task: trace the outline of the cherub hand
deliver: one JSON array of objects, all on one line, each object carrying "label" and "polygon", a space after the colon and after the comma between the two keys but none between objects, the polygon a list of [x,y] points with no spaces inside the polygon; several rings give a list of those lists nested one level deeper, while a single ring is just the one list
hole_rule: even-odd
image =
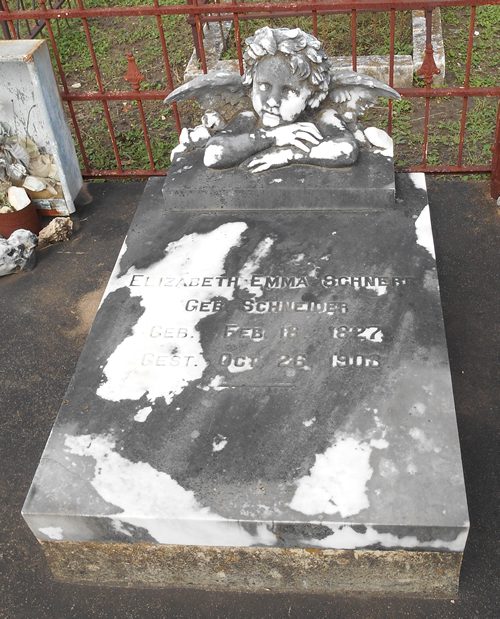
[{"label": "cherub hand", "polygon": [[288,164],[292,161],[301,159],[305,155],[295,152],[290,148],[283,148],[281,149],[271,149],[271,151],[261,156],[255,158],[250,161],[247,167],[253,173],[261,172],[274,167],[281,167]]},{"label": "cherub hand", "polygon": [[274,138],[276,146],[293,146],[307,153],[310,151],[311,145],[317,145],[323,140],[323,136],[314,124],[310,122],[300,122],[281,126],[265,131],[265,136]]}]

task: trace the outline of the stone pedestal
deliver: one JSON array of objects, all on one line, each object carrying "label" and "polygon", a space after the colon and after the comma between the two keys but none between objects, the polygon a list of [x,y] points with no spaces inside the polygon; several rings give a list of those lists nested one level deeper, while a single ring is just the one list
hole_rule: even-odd
[{"label": "stone pedestal", "polygon": [[286,210],[333,210],[358,211],[368,208],[372,211],[394,207],[395,195],[395,179],[393,158],[374,150],[362,149],[358,160],[354,166],[327,170],[313,165],[294,165],[252,174],[242,166],[229,171],[208,168],[203,165],[203,148],[176,158],[169,171],[168,181],[163,188],[163,193],[168,209],[184,211],[257,210],[275,211]]},{"label": "stone pedestal", "polygon": [[59,179],[57,195],[43,191],[36,195],[33,200],[39,210],[48,215],[67,215],[75,211],[73,201],[79,193],[83,182],[71,134],[66,122],[46,42],[42,40],[13,40],[0,42],[0,121],[6,123],[12,132],[21,138],[28,138],[34,142],[44,157],[46,154],[54,164],[54,170],[50,170],[46,162],[38,162],[34,175]]},{"label": "stone pedestal", "polygon": [[272,210],[247,210],[179,210],[174,178],[168,176],[164,191],[169,200],[163,203],[160,179],[150,180],[120,255],[24,506],[23,515],[44,549],[58,579],[111,584],[289,591],[454,595],[469,525],[424,175],[398,175],[393,208],[307,211],[295,208],[292,194],[287,194],[288,209]]}]

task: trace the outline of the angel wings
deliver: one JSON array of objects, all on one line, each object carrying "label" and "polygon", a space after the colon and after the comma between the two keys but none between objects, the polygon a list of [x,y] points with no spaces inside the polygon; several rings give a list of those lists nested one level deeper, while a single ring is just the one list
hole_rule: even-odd
[{"label": "angel wings", "polygon": [[340,71],[333,69],[317,38],[300,30],[262,28],[246,41],[245,59],[246,69],[243,77],[234,72],[212,72],[198,77],[172,91],[164,101],[169,104],[189,99],[196,99],[205,111],[201,125],[193,130],[184,130],[179,145],[173,152],[173,158],[192,148],[205,147],[204,162],[209,167],[226,168],[244,164],[253,172],[297,162],[334,167],[351,165],[356,161],[360,144],[368,141],[358,120],[365,110],[375,104],[379,97],[398,99],[400,94],[377,79],[350,71]]}]

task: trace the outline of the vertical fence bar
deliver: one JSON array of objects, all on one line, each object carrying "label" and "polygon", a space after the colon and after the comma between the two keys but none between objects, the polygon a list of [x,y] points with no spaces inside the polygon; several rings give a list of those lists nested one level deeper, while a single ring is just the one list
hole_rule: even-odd
[{"label": "vertical fence bar", "polygon": [[[155,16],[160,39],[168,87],[170,92],[174,89],[174,85],[169,55],[166,40],[162,19],[161,14]],[[171,106],[172,108],[177,133],[180,134],[182,126],[177,104],[175,103]],[[153,0],[154,6],[159,9],[158,0]]]},{"label": "vertical fence bar", "polygon": [[[205,53],[203,37],[203,24],[202,24],[199,11],[197,11],[194,18],[195,22],[196,31],[199,53],[199,58],[201,65],[202,70],[206,75],[207,71],[206,57]],[[194,0],[193,6],[199,7],[198,0]]]},{"label": "vertical fence bar", "polygon": [[[243,75],[244,69],[242,50],[239,17],[237,13],[233,13],[233,19],[235,34],[235,40],[237,49],[237,53],[239,69],[241,75]],[[238,0],[234,0],[234,4],[238,4]]]},{"label": "vertical fence bar", "polygon": [[[312,13],[312,17],[313,33],[316,38],[318,35],[318,21],[317,12],[313,7]],[[312,0],[312,4],[314,5],[317,1],[318,0]]]},{"label": "vertical fence bar", "polygon": [[[94,46],[92,40],[87,17],[83,17],[81,18],[87,42],[87,44],[91,57],[98,88],[100,94],[105,95],[105,92]],[[115,134],[107,100],[103,99],[102,104],[114,154],[118,169],[121,173],[123,169],[120,154],[118,148]],[[77,0],[78,8],[84,9],[83,2],[82,0]]]},{"label": "vertical fence bar", "polygon": [[[26,18],[24,21],[27,32],[26,38],[31,38],[31,29],[28,18],[27,20]],[[24,0],[20,0],[19,2],[19,6],[23,9],[21,10],[26,10],[24,4]]]},{"label": "vertical fence bar", "polygon": [[[394,85],[394,73],[395,51],[395,10],[391,8],[390,13],[390,40],[389,63],[389,84],[392,88]],[[388,106],[388,131],[389,135],[392,135],[393,123],[393,101],[389,99]]]},{"label": "vertical fence bar", "polygon": [[[432,42],[432,20],[433,9],[425,9],[426,35],[426,44],[423,63],[417,74],[423,77],[426,88],[432,88],[433,76],[441,72],[437,67],[434,58],[434,54]],[[430,102],[431,98],[425,95],[424,130],[422,149],[422,165],[427,165],[427,155],[429,131],[430,109]]]},{"label": "vertical fence bar", "polygon": [[[48,33],[51,46],[58,71],[62,87],[65,95],[69,97],[69,91],[65,74],[50,19],[48,17],[44,23]],[[66,101],[67,104],[80,151],[86,174],[90,172],[91,167],[82,138],[79,126],[72,102],[69,98]],[[46,6],[45,0],[40,0],[40,4],[44,10]]]},{"label": "vertical fence bar", "polygon": [[[8,36],[5,38],[12,39],[17,39],[16,33],[16,29],[13,20],[7,20],[7,22],[2,22],[2,24],[6,23],[8,28],[4,31]],[[1,0],[1,4],[2,8],[6,13],[10,13],[10,11],[7,0]]]},{"label": "vertical fence bar", "polygon": [[[131,88],[134,92],[139,93],[141,83],[145,77],[140,72],[138,68],[134,57],[132,53],[127,53],[127,71],[125,75],[125,80],[130,84]],[[145,145],[151,169],[154,172],[155,168],[154,158],[152,152],[148,129],[142,101],[138,95],[136,102],[138,108]]]},{"label": "vertical fence bar", "polygon": [[2,20],[0,23],[2,31],[3,39],[5,40],[9,40],[12,38],[11,37],[9,29],[8,24],[6,21]]},{"label": "vertical fence bar", "polygon": [[[59,20],[56,20],[56,27],[58,35],[60,36],[61,32],[60,27]],[[54,7],[52,0],[49,0],[49,6],[52,10]]]},{"label": "vertical fence bar", "polygon": [[357,71],[357,12],[355,9],[351,11],[351,43],[352,63],[352,67],[353,71]]},{"label": "vertical fence bar", "polygon": [[[464,88],[469,88],[472,59],[474,31],[475,26],[476,8],[475,6],[471,6],[468,41],[465,72],[464,81]],[[468,97],[464,95],[463,99],[460,126],[459,140],[457,164],[462,166],[465,135],[467,114],[468,108]]]},{"label": "vertical fence bar", "polygon": [[[196,27],[194,19],[192,15],[188,13],[187,18],[187,22],[191,27],[193,42],[195,50],[196,56],[200,62],[200,52]],[[194,5],[195,0],[186,0],[188,5]]]}]

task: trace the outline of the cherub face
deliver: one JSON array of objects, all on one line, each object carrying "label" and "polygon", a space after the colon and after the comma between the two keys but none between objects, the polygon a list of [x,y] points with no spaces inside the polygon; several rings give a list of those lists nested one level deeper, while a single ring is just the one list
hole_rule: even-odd
[{"label": "cherub face", "polygon": [[288,62],[282,57],[278,55],[264,57],[256,66],[253,78],[252,95],[252,101],[254,109],[261,119],[264,126],[273,127],[295,121],[305,108],[312,91],[306,81],[294,75]]}]

